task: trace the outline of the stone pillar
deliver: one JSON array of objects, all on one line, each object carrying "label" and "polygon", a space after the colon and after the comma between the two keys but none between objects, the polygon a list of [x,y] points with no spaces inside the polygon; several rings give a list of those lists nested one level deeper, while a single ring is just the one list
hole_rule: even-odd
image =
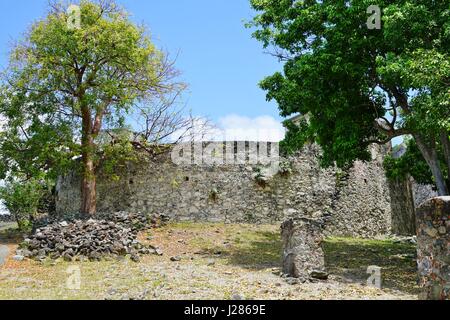
[{"label": "stone pillar", "polygon": [[282,226],[283,256],[283,273],[288,276],[301,279],[305,281],[311,278],[325,279],[329,276],[325,271],[324,253],[322,248],[323,238],[323,229],[320,223],[316,221],[304,218],[297,218],[286,221]]},{"label": "stone pillar", "polygon": [[418,251],[418,261],[419,283],[421,290],[419,295],[419,299],[426,300],[450,300],[450,197],[439,197],[430,199],[421,205],[416,212]]},{"label": "stone pillar", "polygon": [[413,194],[411,176],[406,178],[399,178],[388,181],[391,201],[391,213],[392,233],[396,235],[405,236],[411,236],[416,234],[415,209],[414,196]]}]

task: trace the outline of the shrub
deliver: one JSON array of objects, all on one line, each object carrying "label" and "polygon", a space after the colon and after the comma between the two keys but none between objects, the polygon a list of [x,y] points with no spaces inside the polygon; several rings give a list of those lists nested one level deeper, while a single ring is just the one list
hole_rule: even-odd
[{"label": "shrub", "polygon": [[31,230],[34,218],[37,214],[40,203],[45,194],[45,187],[42,183],[31,180],[26,182],[16,181],[7,183],[5,187],[0,188],[0,194],[6,207],[14,217],[18,224],[20,230],[25,232]]}]

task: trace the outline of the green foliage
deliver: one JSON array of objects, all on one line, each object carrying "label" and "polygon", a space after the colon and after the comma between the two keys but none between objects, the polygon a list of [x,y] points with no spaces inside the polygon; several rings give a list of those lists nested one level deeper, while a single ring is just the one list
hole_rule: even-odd
[{"label": "green foliage", "polygon": [[[132,145],[122,134],[107,143],[103,144],[101,134],[107,130],[124,127],[127,116],[140,106],[140,110],[146,110],[144,105],[174,92],[178,93],[185,86],[172,80],[177,75],[166,55],[155,47],[146,29],[132,22],[127,12],[112,1],[96,0],[80,0],[79,5],[81,12],[81,27],[73,29],[68,26],[67,3],[58,2],[51,5],[48,15],[32,25],[22,40],[17,42],[11,53],[9,67],[4,71],[0,91],[0,115],[5,121],[4,129],[0,136],[0,178],[24,177],[38,179],[53,179],[71,169],[80,169],[85,179],[91,182],[95,179],[95,170],[102,162],[105,166],[106,172],[117,178],[114,172],[124,161],[134,158]],[[148,127],[153,128],[152,123],[146,119]]]},{"label": "green foliage", "polygon": [[55,180],[58,175],[72,169],[74,165],[72,158],[78,154],[80,149],[78,145],[74,142],[75,138],[70,124],[66,121],[59,119],[57,114],[53,117],[41,115],[39,110],[35,108],[22,107],[21,104],[13,99],[8,98],[9,90],[5,89],[0,94],[0,111],[5,121],[3,130],[0,133],[0,179],[19,177],[24,177],[38,179],[51,179]]},{"label": "green foliage", "polygon": [[219,200],[219,196],[220,194],[218,190],[216,189],[218,188],[212,188],[214,189],[210,190],[208,197],[210,201],[215,202],[217,202]]},{"label": "green foliage", "polygon": [[129,161],[138,161],[138,154],[131,143],[131,131],[124,129],[117,129],[110,132],[113,136],[107,136],[107,134],[100,135],[97,140],[98,150],[97,155],[99,158],[98,162],[101,162],[102,172],[107,175],[111,179],[116,181],[120,178],[117,173],[121,172]]},{"label": "green foliage", "polygon": [[253,177],[255,181],[260,187],[264,188],[267,186],[268,182],[268,178],[262,167],[256,167],[254,168],[253,169],[254,173]]},{"label": "green foliage", "polygon": [[286,160],[285,161],[281,161],[279,165],[278,174],[282,176],[289,176],[293,171],[292,164],[290,161]]},{"label": "green foliage", "polygon": [[303,118],[299,120],[297,124],[291,121],[287,121],[283,124],[287,130],[286,135],[284,140],[280,142],[280,150],[282,154],[291,155],[301,149],[307,142],[314,141],[313,134],[309,129],[307,120]]},{"label": "green foliage", "polygon": [[0,195],[6,207],[15,218],[21,231],[28,231],[31,229],[33,220],[38,212],[38,209],[45,194],[45,187],[42,183],[35,180],[28,181],[20,181],[10,182],[4,187],[0,188]]},{"label": "green foliage", "polygon": [[[383,0],[375,2],[367,0],[339,1],[251,0],[251,5],[258,13],[249,26],[255,28],[254,37],[267,48],[274,48],[275,54],[285,63],[283,72],[278,72],[262,81],[259,86],[267,92],[267,99],[277,101],[282,116],[286,117],[298,114],[308,115],[309,121],[297,125],[292,123],[287,125],[289,131],[282,145],[283,150],[294,153],[308,141],[318,142],[323,150],[323,164],[344,167],[357,159],[368,160],[370,156],[367,147],[374,142],[384,143],[395,137],[407,134],[421,135],[432,143],[440,131],[450,132],[449,82],[450,66],[449,52],[450,28],[450,9],[445,2],[422,0],[412,2],[404,0],[395,1]],[[382,30],[369,30],[366,25],[369,16],[366,12],[368,7],[374,3],[382,9]]]},{"label": "green foliage", "polygon": [[[418,183],[425,184],[434,184],[433,177],[429,167],[423,158],[414,140],[411,139],[406,142],[407,150],[401,157],[397,158],[390,156],[385,158],[383,165],[387,176],[389,180],[405,179],[409,176],[413,177]],[[445,169],[445,162],[443,157],[441,155],[441,167]],[[445,175],[448,175],[447,170],[443,169]]]}]

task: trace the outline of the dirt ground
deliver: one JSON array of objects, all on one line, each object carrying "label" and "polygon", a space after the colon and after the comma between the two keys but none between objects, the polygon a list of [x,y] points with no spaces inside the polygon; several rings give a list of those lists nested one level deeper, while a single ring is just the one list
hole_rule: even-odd
[{"label": "dirt ground", "polygon": [[[126,258],[114,259],[100,262],[28,261],[17,262],[11,259],[18,242],[12,234],[0,233],[0,245],[7,245],[11,254],[0,268],[0,299],[92,299],[96,300],[137,299],[153,300],[202,299],[283,299],[296,300],[311,299],[315,300],[330,299],[416,299],[417,290],[416,279],[415,249],[413,245],[399,243],[389,240],[367,240],[340,238],[327,239],[325,246],[327,267],[331,275],[329,280],[312,283],[296,284],[280,277],[281,244],[278,226],[272,226],[178,223],[140,234],[140,241],[162,248],[163,256],[144,256],[138,264]],[[367,286],[367,266],[376,265],[382,268],[382,290]]]}]

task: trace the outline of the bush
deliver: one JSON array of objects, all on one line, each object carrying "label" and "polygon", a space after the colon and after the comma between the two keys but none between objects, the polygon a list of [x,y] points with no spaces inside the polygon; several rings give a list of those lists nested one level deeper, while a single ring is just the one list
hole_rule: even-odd
[{"label": "bush", "polygon": [[37,214],[40,203],[46,192],[45,184],[35,181],[28,181],[24,182],[16,181],[8,183],[5,187],[0,188],[0,195],[6,207],[17,222],[20,230],[25,232],[31,230],[34,218]]}]

